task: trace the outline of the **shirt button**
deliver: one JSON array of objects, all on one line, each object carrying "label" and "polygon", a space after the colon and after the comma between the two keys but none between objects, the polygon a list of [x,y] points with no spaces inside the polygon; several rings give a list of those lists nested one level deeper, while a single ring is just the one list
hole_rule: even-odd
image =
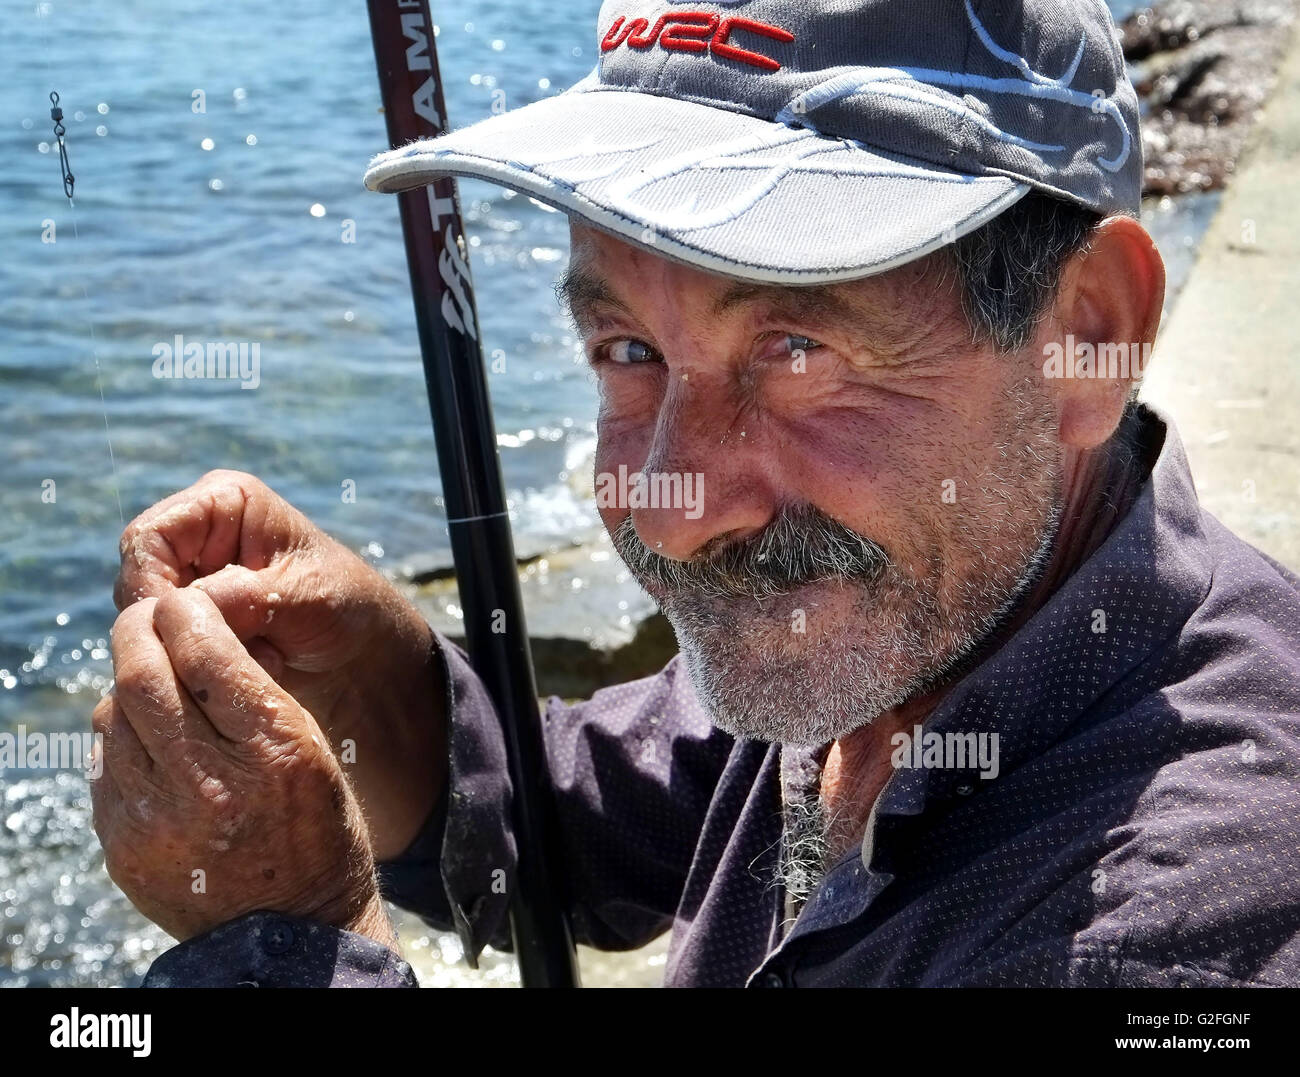
[{"label": "shirt button", "polygon": [[294,933],[292,927],[286,923],[277,923],[265,932],[262,939],[263,948],[268,954],[277,955],[286,953],[292,946],[294,942]]},{"label": "shirt button", "polygon": [[770,971],[762,978],[762,986],[769,988],[784,988],[786,984],[784,979],[780,973],[775,971]]}]

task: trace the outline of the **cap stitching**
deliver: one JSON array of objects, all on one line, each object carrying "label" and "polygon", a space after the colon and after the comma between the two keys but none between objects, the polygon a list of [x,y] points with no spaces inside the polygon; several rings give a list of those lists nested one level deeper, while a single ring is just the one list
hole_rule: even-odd
[{"label": "cap stitching", "polygon": [[[975,144],[969,130],[970,120],[968,113],[962,112],[958,135],[960,159],[966,161],[979,158]],[[967,41],[961,64],[961,71],[963,76],[970,77],[970,58],[976,36],[974,24],[968,18],[967,23]],[[980,20],[982,12],[977,12],[975,17]],[[982,0],[973,1],[982,4]]]},{"label": "cap stitching", "polygon": [[[530,171],[529,175],[544,185],[569,193],[574,201],[615,219],[635,230],[645,228],[644,223],[592,200],[578,191],[574,185]],[[669,235],[663,235],[664,242],[692,253],[699,254],[715,262],[753,269],[770,269],[770,266],[729,256],[721,253],[700,251]],[[843,270],[872,269],[883,273],[887,268],[904,264],[911,259],[906,256],[918,257],[944,244],[931,241],[909,247],[883,263],[884,268],[875,269],[874,265],[862,264],[842,266]],[[499,166],[501,161],[461,151],[456,155],[468,164],[477,161]],[[827,270],[780,270],[785,275],[820,279]],[[988,208],[987,204],[979,207],[954,224],[959,232],[961,226]],[[622,236],[645,249],[671,255],[659,245],[642,243],[630,236]],[[501,182],[501,178],[464,172],[472,178],[486,179],[490,182]],[[568,205],[561,204],[556,208],[577,213],[590,221],[580,210]],[[545,192],[523,188],[531,195],[545,201]],[[922,176],[914,177],[917,182],[942,182]],[[1014,183],[1020,182],[1027,190],[1028,185],[1012,177],[1002,176]],[[677,259],[698,266],[684,255],[679,255]],[[601,227],[599,222],[591,220],[592,225]],[[452,174],[456,174],[454,169],[446,169]],[[944,239],[942,232],[936,239]],[[1022,191],[1015,200],[1024,195]]]}]

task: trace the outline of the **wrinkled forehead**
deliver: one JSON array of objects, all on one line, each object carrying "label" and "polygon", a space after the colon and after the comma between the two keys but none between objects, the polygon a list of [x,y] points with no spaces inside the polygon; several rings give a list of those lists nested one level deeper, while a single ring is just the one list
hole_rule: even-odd
[{"label": "wrinkled forehead", "polygon": [[[784,319],[808,327],[821,326],[838,331],[861,348],[900,359],[923,338],[943,331],[960,313],[960,303],[951,287],[951,276],[940,269],[941,252],[873,276],[833,284],[801,285],[763,284],[717,274],[647,250],[571,216],[571,253],[568,267],[556,285],[556,295],[581,330],[600,321],[599,314],[615,311],[636,315],[672,299],[677,310],[683,297],[692,313],[718,320],[731,317]],[[963,339],[968,338],[964,325],[959,328]]]},{"label": "wrinkled forehead", "polygon": [[[588,265],[597,261],[602,251],[608,253],[618,252],[622,249],[633,251],[639,250],[629,242],[602,230],[574,215],[568,215],[570,242],[570,262]],[[649,256],[651,252],[644,252]]]},{"label": "wrinkled forehead", "polygon": [[669,281],[676,287],[698,296],[710,296],[753,286],[751,282],[702,269],[630,241],[570,215],[570,258],[568,267],[557,288],[561,299],[569,303],[589,293],[599,292],[607,294],[612,290],[624,293],[629,301],[635,301],[638,285]]}]

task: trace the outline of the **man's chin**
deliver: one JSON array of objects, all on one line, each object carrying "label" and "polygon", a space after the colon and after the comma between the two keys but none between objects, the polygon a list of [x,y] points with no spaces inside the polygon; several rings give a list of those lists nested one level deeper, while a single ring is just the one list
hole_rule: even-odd
[{"label": "man's chin", "polygon": [[799,744],[820,744],[847,735],[907,699],[913,687],[922,681],[924,672],[914,668],[918,650],[899,635],[896,618],[881,610],[879,620],[865,609],[862,585],[827,582],[806,584],[785,595],[760,600],[727,598],[664,604],[698,696],[720,728],[736,737]]}]

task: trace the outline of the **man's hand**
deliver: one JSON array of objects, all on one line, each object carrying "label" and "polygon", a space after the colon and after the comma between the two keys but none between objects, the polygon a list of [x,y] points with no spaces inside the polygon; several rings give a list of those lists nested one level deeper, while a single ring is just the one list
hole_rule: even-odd
[{"label": "man's hand", "polygon": [[165,597],[180,588],[198,588],[211,597],[226,622],[256,661],[319,722],[336,752],[364,808],[378,860],[389,859],[407,848],[434,805],[445,773],[444,686],[429,627],[416,609],[381,575],[327,535],[256,478],[239,472],[215,471],[140,515],[124,530],[115,599],[120,611],[148,597]]},{"label": "man's hand", "polygon": [[306,917],[361,933],[392,947],[396,944],[377,892],[368,833],[356,800],[316,721],[252,659],[206,594],[188,587],[133,604],[119,616],[112,633],[116,689],[95,708],[93,727],[103,738],[103,772],[92,784],[95,823],[110,876],[145,915],[182,941],[257,909]]}]

